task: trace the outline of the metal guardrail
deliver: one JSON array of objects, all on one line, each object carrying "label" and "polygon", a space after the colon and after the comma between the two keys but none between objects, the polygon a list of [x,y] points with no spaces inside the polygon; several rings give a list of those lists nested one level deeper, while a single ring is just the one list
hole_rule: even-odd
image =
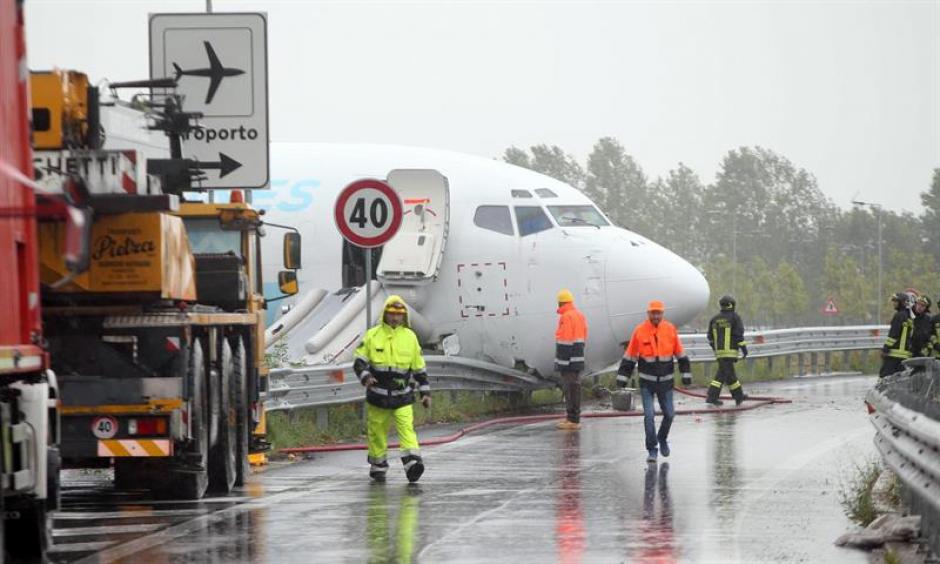
[{"label": "metal guardrail", "polygon": [[[363,390],[352,370],[352,362],[342,364],[276,369],[269,374],[269,388],[265,398],[266,409],[270,411],[309,407],[320,407],[362,401],[364,396]],[[850,326],[846,327],[817,327],[748,332],[745,336],[751,358],[763,358],[787,354],[876,349],[882,347],[888,326]],[[518,392],[553,387],[556,381],[539,377],[525,372],[478,360],[429,354],[426,359],[432,390],[465,390]],[[715,360],[705,334],[685,334],[680,337],[692,362],[707,362]]]},{"label": "metal guardrail", "polygon": [[[354,374],[351,363],[272,370],[269,375],[269,389],[265,399],[265,406],[268,411],[290,409],[301,407],[319,407],[360,401],[364,400],[364,390]],[[431,388],[435,390],[462,390],[514,392],[555,386],[554,382],[516,370],[477,360],[455,357],[429,355],[425,357]]]},{"label": "metal guardrail", "polygon": [[902,481],[906,489],[906,497],[913,513],[921,515],[924,533],[935,552],[940,552],[940,360],[918,358],[904,361],[909,370],[882,379],[867,395],[867,401],[875,409],[871,420],[877,431],[874,442],[884,461]]},{"label": "metal guardrail", "polygon": [[[845,326],[843,327],[811,327],[745,332],[745,338],[749,351],[749,358],[763,358],[791,354],[877,349],[883,345],[889,326]],[[680,335],[685,349],[692,362],[714,361],[714,355],[708,344],[706,334]]]}]

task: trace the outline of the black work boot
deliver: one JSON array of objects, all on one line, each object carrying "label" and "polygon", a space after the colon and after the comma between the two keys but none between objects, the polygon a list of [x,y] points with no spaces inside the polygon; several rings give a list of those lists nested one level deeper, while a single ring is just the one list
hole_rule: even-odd
[{"label": "black work boot", "polygon": [[710,385],[707,393],[706,404],[713,405],[711,406],[719,407],[723,405],[723,402],[719,398],[720,388]]},{"label": "black work boot", "polygon": [[372,463],[370,467],[370,472],[369,474],[370,478],[376,482],[386,482],[386,474],[389,466],[387,462],[376,463]]},{"label": "black work boot", "polygon": [[414,483],[417,482],[424,472],[425,469],[422,458],[418,455],[409,455],[401,458],[405,470],[406,476],[410,483]]},{"label": "black work boot", "polygon": [[748,399],[748,397],[743,391],[740,387],[732,391],[732,395],[735,401],[736,406],[740,406],[744,401]]}]

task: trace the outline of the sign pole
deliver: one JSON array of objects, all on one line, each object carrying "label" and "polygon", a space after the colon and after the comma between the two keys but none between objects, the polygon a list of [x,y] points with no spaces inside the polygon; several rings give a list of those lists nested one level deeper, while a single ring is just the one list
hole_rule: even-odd
[{"label": "sign pole", "polygon": [[385,244],[396,234],[402,223],[403,209],[401,200],[397,192],[385,182],[377,179],[362,179],[353,182],[341,191],[334,204],[334,221],[343,238],[351,244],[365,252],[365,284],[366,332],[372,327],[372,291],[373,263],[372,250]]},{"label": "sign pole", "polygon": [[366,285],[366,332],[372,327],[372,315],[371,308],[372,294],[371,289],[372,267],[372,248],[362,248],[365,252]]},{"label": "sign pole", "polygon": [[[214,190],[207,190],[208,198],[208,203],[215,203],[215,199]],[[212,0],[206,0],[206,13],[213,13],[212,6]]]},{"label": "sign pole", "polygon": [[[366,326],[363,335],[363,342],[367,331],[371,328],[372,322],[371,318],[372,314],[371,309],[372,296],[371,298],[372,248],[361,247],[365,253],[366,285],[366,303],[365,307],[366,315]],[[363,408],[362,412],[363,420],[363,426],[367,427],[368,423],[366,402],[363,402]]]}]

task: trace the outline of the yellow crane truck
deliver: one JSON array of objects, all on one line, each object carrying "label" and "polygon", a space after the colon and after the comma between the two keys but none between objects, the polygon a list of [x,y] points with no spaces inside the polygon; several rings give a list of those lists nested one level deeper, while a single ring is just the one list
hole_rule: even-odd
[{"label": "yellow crane truck", "polygon": [[[113,467],[118,488],[148,488],[164,499],[198,499],[208,491],[224,493],[244,481],[250,470],[248,456],[264,451],[262,394],[266,380],[260,238],[266,233],[262,216],[233,191],[231,203],[188,202],[183,199],[203,173],[198,163],[181,155],[179,136],[197,126],[198,114],[182,112],[181,98],[136,96],[133,104],[104,99],[81,72],[33,72],[31,84],[34,127],[34,164],[37,182],[66,186],[65,194],[81,215],[39,223],[40,270],[45,338],[59,385],[62,467]],[[284,266],[279,278],[284,294],[296,293],[296,269],[300,267],[300,238],[296,231],[284,234]],[[84,260],[64,262],[63,247],[78,247]],[[110,86],[166,87],[171,85],[143,81]]]}]

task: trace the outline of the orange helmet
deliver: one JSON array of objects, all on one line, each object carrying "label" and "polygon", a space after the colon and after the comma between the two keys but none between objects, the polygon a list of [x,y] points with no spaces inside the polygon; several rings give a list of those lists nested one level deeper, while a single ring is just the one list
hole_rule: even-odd
[{"label": "orange helmet", "polygon": [[658,311],[659,312],[664,312],[665,307],[662,301],[658,300],[653,300],[649,302],[647,309],[648,312]]}]

